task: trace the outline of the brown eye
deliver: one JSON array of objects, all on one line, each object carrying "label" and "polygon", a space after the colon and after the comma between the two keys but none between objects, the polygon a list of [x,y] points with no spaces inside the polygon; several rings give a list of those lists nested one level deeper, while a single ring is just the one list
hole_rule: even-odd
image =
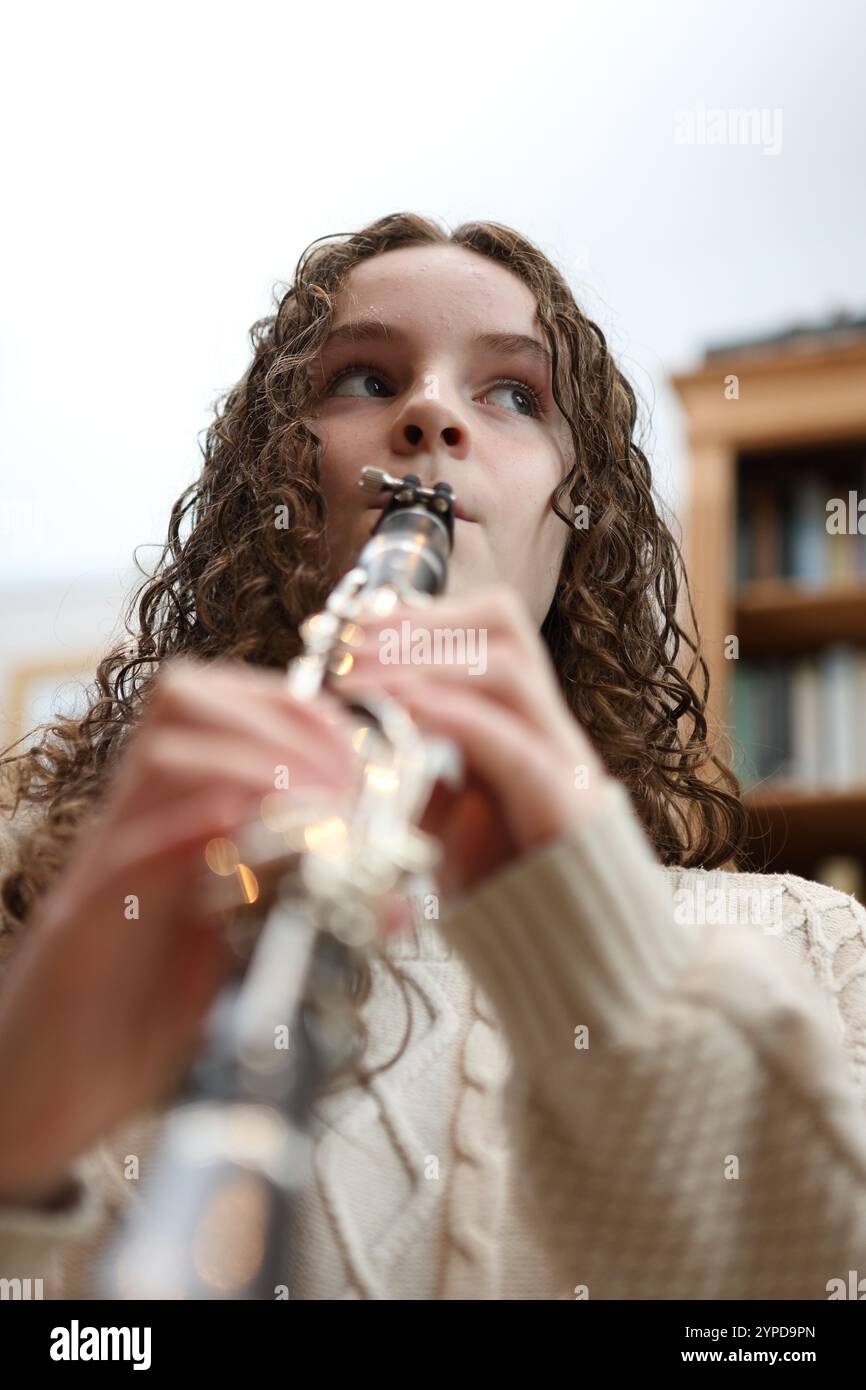
[{"label": "brown eye", "polygon": [[[382,398],[382,392],[376,389],[383,386],[386,394],[393,394],[382,376],[367,364],[352,364],[341,370],[330,380],[326,389],[329,395],[334,395],[372,399]],[[340,389],[347,384],[351,389]],[[360,380],[360,387],[355,386]]]},{"label": "brown eye", "polygon": [[[527,383],[516,381],[499,381],[484,394],[486,398],[498,392],[505,396],[523,403],[516,410],[511,403],[502,407],[515,413],[525,415],[529,418],[533,418],[541,414],[541,406],[539,398],[534,389]],[[528,408],[523,410],[522,405]]]}]

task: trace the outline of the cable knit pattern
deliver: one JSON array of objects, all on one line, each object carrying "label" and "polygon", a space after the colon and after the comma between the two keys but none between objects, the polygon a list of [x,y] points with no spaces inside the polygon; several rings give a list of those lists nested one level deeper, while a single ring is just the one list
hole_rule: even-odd
[{"label": "cable knit pattern", "polygon": [[505,1153],[501,1130],[496,1127],[495,1103],[505,1079],[507,1057],[504,1048],[497,1049],[497,1023],[494,1011],[477,984],[472,989],[470,1022],[465,1034],[459,1090],[454,1119],[453,1174],[451,1182],[448,1257],[437,1296],[446,1299],[499,1298],[497,1253],[501,1232],[504,1197],[504,1167]]},{"label": "cable knit pattern", "polygon": [[[866,911],[850,896],[791,875],[735,875],[719,871],[664,869],[657,863],[624,787],[611,781],[571,835],[533,851],[489,879],[435,922],[420,917],[387,949],[400,983],[378,962],[366,1011],[373,1065],[398,1051],[409,1016],[410,1041],[401,1057],[368,1086],[320,1097],[314,1110],[314,1167],[299,1206],[299,1237],[286,1265],[290,1297],[339,1299],[826,1298],[831,1280],[866,1276]],[[78,1185],[65,1210],[0,1206],[0,1276],[44,1278],[46,1296],[93,1297],[96,1254],[136,1185],[123,1178],[123,1157],[137,1152],[146,1180],[159,1117],[141,1116],[75,1164]],[[732,889],[739,899],[763,892],[777,914],[754,922],[713,916]],[[0,954],[13,953],[8,932]]]}]

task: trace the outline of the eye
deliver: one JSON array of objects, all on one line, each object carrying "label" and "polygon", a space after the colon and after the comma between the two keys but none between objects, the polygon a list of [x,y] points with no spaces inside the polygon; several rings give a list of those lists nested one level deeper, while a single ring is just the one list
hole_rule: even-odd
[{"label": "eye", "polygon": [[[381,392],[373,391],[374,386],[385,385],[388,392],[387,385],[381,375],[367,364],[360,364],[356,363],[348,365],[335,374],[327,383],[326,390],[328,394],[372,399],[381,398]],[[354,378],[361,378],[361,389],[336,390],[345,383],[349,382]],[[373,394],[368,394],[369,387]]]},{"label": "eye", "polygon": [[[485,398],[496,392],[501,392],[513,398],[522,398],[525,405],[529,407],[527,411],[517,410],[512,413],[526,414],[528,418],[538,417],[542,413],[540,399],[537,392],[526,382],[515,380],[500,380],[484,393]],[[506,405],[506,409],[513,408]]]},{"label": "eye", "polygon": [[[395,394],[381,373],[369,363],[351,363],[334,374],[326,384],[325,393],[330,396],[339,396],[366,399],[386,399]],[[543,413],[540,396],[529,383],[518,379],[499,379],[483,393],[480,399],[485,400],[497,391],[508,398],[522,400],[522,405],[505,404],[502,408],[526,418],[539,418]],[[346,383],[349,389],[341,389]]]}]

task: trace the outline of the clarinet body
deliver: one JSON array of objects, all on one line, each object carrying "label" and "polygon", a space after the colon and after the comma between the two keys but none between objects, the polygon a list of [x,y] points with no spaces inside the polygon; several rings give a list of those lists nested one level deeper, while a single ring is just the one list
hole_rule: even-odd
[{"label": "clarinet body", "polygon": [[[277,792],[264,798],[260,818],[229,841],[210,843],[202,876],[214,905],[238,913],[231,925],[240,966],[208,1013],[204,1044],[163,1124],[155,1164],[101,1265],[105,1299],[269,1299],[289,1297],[287,1253],[293,1249],[297,1200],[310,1172],[312,1144],[309,1129],[315,1097],[344,1064],[356,1039],[351,1003],[353,954],[379,938],[389,897],[435,867],[441,847],[418,827],[436,781],[460,782],[461,758],[453,742],[423,734],[393,697],[374,691],[352,697],[358,777],[356,793],[347,807]],[[360,638],[356,618],[369,611],[385,617],[396,601],[421,603],[444,590],[453,538],[455,494],[445,482],[426,489],[413,474],[400,479],[366,467],[357,486],[371,495],[391,494],[355,566],[339,581],[322,610],[301,624],[304,649],[287,668],[287,685],[297,699],[312,698],[351,664],[351,648]]]}]

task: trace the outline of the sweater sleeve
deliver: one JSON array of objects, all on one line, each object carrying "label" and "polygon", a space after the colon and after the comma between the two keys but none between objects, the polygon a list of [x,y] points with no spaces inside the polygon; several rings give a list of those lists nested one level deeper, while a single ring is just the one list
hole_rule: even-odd
[{"label": "sweater sleeve", "polygon": [[43,1297],[62,1297],[63,1287],[60,1259],[69,1242],[94,1235],[100,1228],[104,1218],[102,1194],[97,1180],[86,1160],[70,1166],[66,1188],[54,1204],[0,1202],[0,1277],[9,1281],[42,1280]]},{"label": "sweater sleeve", "polygon": [[129,1160],[136,1159],[135,1178],[150,1167],[161,1129],[161,1112],[146,1109],[135,1114],[69,1164],[62,1188],[51,1201],[0,1201],[0,1277],[11,1281],[41,1279],[44,1299],[101,1297],[101,1253],[138,1200]]},{"label": "sweater sleeve", "polygon": [[[612,1299],[825,1299],[848,1284],[850,1270],[866,1276],[866,1113],[827,998],[803,966],[772,936],[745,926],[709,927],[680,920],[666,872],[659,864],[623,784],[610,780],[587,816],[566,838],[539,847],[447,910],[439,924],[494,1005],[509,1041],[513,1062],[506,1093],[506,1118],[517,1162],[555,1278],[577,1297]],[[863,957],[848,970],[866,969]]]}]

